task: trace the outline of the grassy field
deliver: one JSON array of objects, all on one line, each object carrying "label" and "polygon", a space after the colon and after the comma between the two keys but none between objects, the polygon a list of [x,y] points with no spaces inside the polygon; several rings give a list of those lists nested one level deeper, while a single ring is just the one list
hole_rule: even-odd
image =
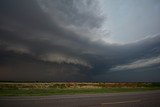
[{"label": "grassy field", "polygon": [[0,82],[0,96],[39,96],[48,95],[67,94],[89,94],[102,93],[106,93],[125,92],[134,92],[143,91],[156,90],[160,90],[160,83],[54,83],[56,82],[50,83],[18,83],[4,82]]}]

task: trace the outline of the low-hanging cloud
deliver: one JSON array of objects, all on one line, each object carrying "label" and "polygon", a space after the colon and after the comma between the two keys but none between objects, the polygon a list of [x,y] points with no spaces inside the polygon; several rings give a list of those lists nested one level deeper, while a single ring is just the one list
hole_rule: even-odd
[{"label": "low-hanging cloud", "polygon": [[19,54],[32,54],[31,50],[28,48],[24,46],[18,45],[11,45],[7,47],[6,46],[6,51],[12,51]]},{"label": "low-hanging cloud", "polygon": [[82,59],[70,56],[62,54],[50,53],[49,54],[45,54],[40,56],[40,59],[44,61],[55,63],[62,64],[63,63],[70,64],[79,65],[87,67],[92,68],[92,67],[89,63]]}]

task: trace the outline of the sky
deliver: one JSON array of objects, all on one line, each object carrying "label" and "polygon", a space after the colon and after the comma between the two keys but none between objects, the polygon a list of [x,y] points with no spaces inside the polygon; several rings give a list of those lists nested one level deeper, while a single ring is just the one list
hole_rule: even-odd
[{"label": "sky", "polygon": [[160,82],[160,4],[160,0],[0,0],[0,81],[36,81],[81,82]]}]

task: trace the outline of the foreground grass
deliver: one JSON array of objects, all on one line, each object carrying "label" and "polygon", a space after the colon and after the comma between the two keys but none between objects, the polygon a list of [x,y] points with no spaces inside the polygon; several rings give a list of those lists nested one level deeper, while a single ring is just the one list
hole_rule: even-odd
[{"label": "foreground grass", "polygon": [[57,83],[53,82],[49,83],[22,83],[4,82],[0,82],[0,96],[37,96],[52,95],[71,94],[87,94],[106,93],[110,93],[129,92],[134,92],[147,91],[156,90],[160,90],[160,83]]}]

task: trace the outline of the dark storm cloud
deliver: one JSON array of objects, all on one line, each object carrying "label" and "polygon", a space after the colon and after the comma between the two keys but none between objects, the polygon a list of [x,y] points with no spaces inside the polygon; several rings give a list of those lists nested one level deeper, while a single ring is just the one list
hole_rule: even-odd
[{"label": "dark storm cloud", "polygon": [[[1,33],[0,40],[1,38],[1,51],[11,52],[22,55],[26,54],[35,59],[35,63],[41,61],[44,63],[51,62],[54,64],[59,63],[57,64],[61,64],[65,63],[68,64],[72,64],[76,66],[82,66],[83,70],[83,66],[88,68],[92,68],[92,66],[88,60],[86,56],[85,58],[82,53],[86,51],[91,51],[88,49],[93,47],[89,39],[84,38],[77,34],[71,30],[64,28],[65,25],[57,23],[57,19],[52,19],[52,15],[51,17],[50,14],[44,12],[44,11],[39,4],[40,1],[12,1],[8,0],[8,1],[4,0],[6,1],[1,1],[1,23],[0,27]],[[76,17],[82,16],[81,17],[85,16],[84,19],[77,23],[84,23],[84,22],[88,17],[88,26],[91,27],[90,17],[94,17],[94,21],[97,22],[96,26],[98,25],[98,21],[99,17],[97,15],[97,20],[95,15],[90,16],[86,13],[83,14]],[[4,63],[9,66],[16,61],[17,62],[22,63],[20,62],[24,59],[18,58],[14,58],[10,61],[4,59]],[[67,72],[70,74],[73,74],[68,72],[70,68],[70,70],[74,73],[75,70],[72,70],[72,67],[66,67],[63,71],[67,69],[68,68]],[[49,71],[54,71],[58,76],[58,71],[54,69],[57,69],[53,67]],[[54,3],[52,3],[58,6],[58,2],[62,2],[63,5],[63,1],[54,1]],[[35,68],[32,66],[33,67],[29,67],[32,72]],[[28,66],[27,64],[24,64],[24,67],[20,67],[20,68],[24,68]],[[75,72],[79,72],[79,67],[74,67],[78,70]],[[65,8],[70,5],[64,4],[64,8]],[[20,76],[21,73],[17,73],[17,76]],[[17,69],[17,72],[22,72],[22,71]],[[55,11],[55,15],[57,11],[58,13],[58,10]],[[73,25],[74,25],[78,26],[75,24],[76,20]],[[75,9],[69,9],[73,11]],[[10,56],[14,57],[16,56],[12,55]],[[71,20],[76,19],[75,17]],[[40,73],[39,75],[44,75]],[[11,70],[15,71],[12,68]],[[69,20],[69,18],[65,20]],[[94,49],[90,50],[94,51]],[[76,13],[75,11],[73,14]],[[4,55],[1,56],[4,57]],[[81,19],[83,18],[78,18]]]},{"label": "dark storm cloud", "polygon": [[[1,0],[0,3],[0,66],[0,80],[22,80],[33,81],[33,80],[50,81],[107,81],[104,79],[109,78],[111,71],[109,70],[113,69],[118,72],[117,68],[124,68],[124,66],[131,67],[139,62],[147,62],[139,68],[143,68],[144,72],[146,67],[150,64],[159,64],[159,58],[158,61],[155,59],[159,57],[160,49],[160,36],[158,35],[152,38],[148,38],[144,40],[134,43],[122,45],[116,44],[110,44],[104,43],[100,40],[98,38],[107,34],[108,34],[106,30],[102,30],[105,18],[101,12],[98,1],[94,0],[82,0],[78,1],[74,0],[28,0],[30,1],[22,0]],[[136,60],[140,58],[140,61]],[[38,75],[35,78],[34,75]]]}]

